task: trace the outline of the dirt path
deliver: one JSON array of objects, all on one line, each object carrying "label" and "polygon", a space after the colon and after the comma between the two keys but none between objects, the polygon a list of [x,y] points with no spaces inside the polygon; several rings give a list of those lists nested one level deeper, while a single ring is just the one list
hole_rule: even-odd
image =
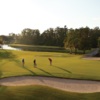
[{"label": "dirt path", "polygon": [[89,54],[84,55],[83,59],[90,60],[99,60],[100,62],[100,57],[94,57],[97,53],[98,55],[99,49],[100,48],[96,48],[93,52],[87,53]]},{"label": "dirt path", "polygon": [[0,85],[9,86],[19,86],[34,85],[42,85],[51,87],[63,90],[72,92],[87,93],[100,92],[100,81],[93,81],[77,80],[68,79],[54,78],[47,77],[31,76],[22,76],[18,77],[12,77],[0,79]]}]

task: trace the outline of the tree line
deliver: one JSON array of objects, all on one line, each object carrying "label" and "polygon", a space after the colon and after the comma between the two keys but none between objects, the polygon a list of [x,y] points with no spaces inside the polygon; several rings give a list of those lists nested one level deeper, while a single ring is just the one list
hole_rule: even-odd
[{"label": "tree line", "polygon": [[89,27],[84,27],[86,28],[81,27],[83,28],[75,29],[69,29],[66,37],[64,41],[65,47],[66,48],[70,48],[70,52],[71,54],[74,49],[75,53],[77,53],[77,50],[83,50],[83,52],[84,54],[86,50],[90,50],[92,48],[97,48],[99,45],[98,44],[100,40],[99,36],[100,38],[100,31],[99,27],[95,27],[94,29],[90,29]]},{"label": "tree line", "polygon": [[54,46],[59,46],[63,47],[64,45],[64,43],[63,42],[67,34],[67,29],[65,25],[63,28],[58,27],[54,29],[55,28],[50,28],[46,30],[41,34],[40,35],[40,31],[38,29],[34,29],[26,28],[21,31],[22,32],[17,34],[13,33],[10,33],[7,39],[6,39],[7,41],[5,42],[12,43],[22,44],[35,45],[39,45]]},{"label": "tree line", "polygon": [[99,27],[96,27],[92,29],[88,27],[83,27],[74,29],[72,28],[68,29],[65,24],[65,26],[61,28],[62,27],[50,28],[46,30],[42,33],[40,35],[40,31],[38,29],[34,29],[26,28],[21,31],[22,32],[17,34],[13,33],[10,33],[9,36],[3,36],[2,34],[3,41],[5,41],[5,43],[13,43],[22,44],[35,45],[39,45],[54,46],[58,46],[68,48],[70,49],[70,53],[72,53],[73,49],[75,53],[77,53],[77,50],[83,50],[84,54],[85,52],[85,51],[90,49],[93,48],[97,48],[100,44],[100,31]]}]

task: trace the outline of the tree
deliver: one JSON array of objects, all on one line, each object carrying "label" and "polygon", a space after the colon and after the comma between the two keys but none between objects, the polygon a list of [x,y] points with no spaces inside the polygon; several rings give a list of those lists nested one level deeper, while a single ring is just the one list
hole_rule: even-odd
[{"label": "tree", "polygon": [[50,28],[46,30],[41,34],[41,39],[42,45],[52,46],[56,46],[57,45],[56,38],[56,33],[55,33],[53,28]]},{"label": "tree", "polygon": [[56,37],[58,44],[57,42],[58,46],[59,46],[63,47],[64,45],[64,40],[67,35],[68,29],[67,29],[65,24],[64,28],[57,27],[55,30],[56,35],[57,39]]},{"label": "tree", "polygon": [[76,29],[71,29],[69,30],[66,38],[65,37],[65,41],[64,44],[65,42],[65,47],[66,47],[70,48],[70,52],[71,54],[73,49],[76,55],[78,48],[79,50],[83,50],[83,52],[84,54],[86,50],[91,48],[90,43],[90,36],[89,38],[90,31],[88,27],[84,28]]},{"label": "tree", "polygon": [[14,33],[9,33],[8,39],[9,43],[14,43],[15,42],[15,38],[16,34]]},{"label": "tree", "polygon": [[100,31],[99,27],[95,27],[94,29],[91,29],[90,36],[91,34],[90,38],[91,36],[91,42],[92,48],[97,48],[98,46],[98,37],[100,37]]},{"label": "tree", "polygon": [[84,54],[85,52],[85,51],[91,48],[90,38],[89,34],[90,36],[90,29],[87,27],[83,28],[80,28],[79,31],[80,35],[79,48],[81,51],[82,49]]},{"label": "tree", "polygon": [[100,36],[98,39],[98,46],[100,49]]},{"label": "tree", "polygon": [[17,35],[16,36],[16,43],[27,44],[32,44],[30,45],[34,44],[32,45],[36,44],[35,45],[39,44],[40,33],[38,29],[33,30],[35,29],[26,28],[24,29],[23,29],[21,33]]},{"label": "tree", "polygon": [[1,36],[0,37],[0,48],[2,48],[3,44],[3,40]]},{"label": "tree", "polygon": [[64,44],[65,48],[69,48],[70,49],[70,53],[72,53],[72,50],[74,45],[72,44],[74,44],[73,39],[74,41],[74,37],[73,33],[74,35],[74,30],[72,29],[71,28],[68,32],[67,36],[64,41]]},{"label": "tree", "polygon": [[100,36],[98,39],[98,43],[99,53],[99,57],[100,55]]}]

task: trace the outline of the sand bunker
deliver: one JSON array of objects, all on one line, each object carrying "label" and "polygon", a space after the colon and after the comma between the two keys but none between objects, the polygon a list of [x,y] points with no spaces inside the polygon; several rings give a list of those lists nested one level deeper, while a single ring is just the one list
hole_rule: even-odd
[{"label": "sand bunker", "polygon": [[100,92],[100,81],[94,81],[78,80],[67,79],[57,78],[46,77],[34,76],[21,76],[17,77],[12,77],[0,79],[0,85],[9,86],[20,86],[35,85],[40,85],[47,86],[55,88],[66,91],[75,92],[83,93],[87,93]]}]

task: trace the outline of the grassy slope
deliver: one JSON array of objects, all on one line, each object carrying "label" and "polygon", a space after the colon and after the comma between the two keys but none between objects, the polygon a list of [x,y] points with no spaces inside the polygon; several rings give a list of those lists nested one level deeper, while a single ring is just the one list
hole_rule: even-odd
[{"label": "grassy slope", "polygon": [[[81,59],[81,56],[79,55],[72,55],[64,53],[45,52],[38,52],[20,51],[16,51],[0,50],[0,76],[1,78],[4,77],[20,75],[35,75],[52,76],[61,77],[72,78],[83,79],[87,79],[100,80],[100,61],[85,60]],[[36,58],[37,62],[38,68],[34,68],[33,65],[33,59]],[[53,66],[49,66],[48,56],[49,58],[50,56],[53,60]],[[21,61],[22,58],[26,59],[25,60],[25,67],[22,66]]]},{"label": "grassy slope", "polygon": [[74,93],[66,92],[51,88],[43,86],[28,86],[12,87],[2,87],[4,86],[0,87],[0,100],[100,100],[100,93],[94,93],[86,94],[78,93]]}]

